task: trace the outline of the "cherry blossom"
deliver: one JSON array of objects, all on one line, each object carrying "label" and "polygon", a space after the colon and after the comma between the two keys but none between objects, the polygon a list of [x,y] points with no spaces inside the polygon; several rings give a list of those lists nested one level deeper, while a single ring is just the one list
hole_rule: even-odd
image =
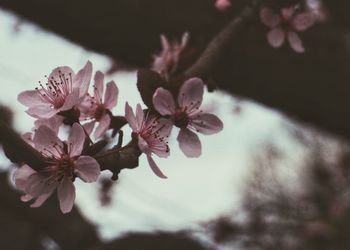
[{"label": "cherry blossom", "polygon": [[216,0],[215,5],[216,8],[221,11],[224,11],[231,7],[231,1],[229,0]]},{"label": "cherry blossom", "polygon": [[277,48],[281,47],[285,41],[286,37],[290,45],[293,50],[299,53],[303,53],[305,49],[299,36],[298,33],[306,30],[310,27],[315,23],[315,17],[309,12],[303,12],[297,13],[295,7],[290,7],[281,9],[281,13],[277,13],[273,10],[265,7],[261,9],[260,14],[260,18],[263,23],[271,29],[267,35],[268,42],[272,47]]},{"label": "cherry blossom", "polygon": [[167,178],[161,171],[155,162],[152,157],[152,152],[160,157],[165,157],[169,156],[169,148],[167,144],[167,139],[171,131],[172,125],[168,120],[150,115],[145,116],[140,104],[137,105],[135,114],[127,102],[125,108],[125,117],[135,136],[137,136],[138,147],[147,157],[148,162],[152,170],[158,177],[163,178]]},{"label": "cherry blossom", "polygon": [[204,85],[201,79],[197,78],[191,78],[184,83],[180,89],[176,104],[171,92],[163,88],[158,88],[153,96],[153,104],[155,109],[163,116],[169,116],[175,126],[179,127],[180,131],[177,137],[180,147],[186,156],[191,157],[199,157],[201,154],[201,143],[198,136],[195,132],[197,132],[208,135],[220,132],[223,128],[223,124],[219,118],[213,114],[205,113],[199,109],[202,103],[204,89]]},{"label": "cherry blossom", "polygon": [[181,44],[176,41],[170,43],[167,38],[163,35],[160,36],[161,40],[162,48],[162,52],[161,50],[160,54],[154,56],[154,61],[152,67],[152,69],[168,79],[170,74],[174,73],[177,69],[181,54],[186,47],[189,39],[189,33],[187,32],[182,35]]},{"label": "cherry blossom", "polygon": [[104,93],[104,85],[103,83],[104,79],[104,75],[101,71],[97,71],[94,78],[94,96],[87,95],[86,97],[79,107],[81,114],[81,120],[89,120],[89,122],[84,125],[84,127],[89,135],[93,131],[96,122],[99,122],[94,134],[96,138],[101,137],[108,129],[110,125],[111,119],[110,114],[110,109],[114,108],[117,104],[118,94],[119,91],[114,81],[107,83],[106,89]]},{"label": "cherry blossom", "polygon": [[95,159],[89,156],[81,156],[85,138],[85,134],[83,129],[79,124],[75,123],[72,127],[67,143],[61,141],[57,136],[55,132],[45,125],[40,126],[37,130],[34,136],[33,141],[35,147],[47,161],[47,167],[38,172],[26,165],[19,168],[15,173],[15,183],[18,188],[27,194],[20,199],[25,202],[35,199],[31,205],[31,207],[38,207],[42,205],[53,192],[57,189],[57,193],[61,211],[64,213],[70,212],[73,206],[75,198],[75,189],[73,182],[77,176],[85,182],[92,182],[96,181],[100,173],[100,169],[99,165]]},{"label": "cherry blossom", "polygon": [[28,107],[27,113],[36,118],[49,118],[61,111],[65,111],[80,103],[87,93],[91,78],[92,70],[92,64],[88,61],[84,67],[76,75],[70,67],[64,66],[55,68],[48,77],[46,85],[40,83],[40,87],[33,90],[25,91],[19,94],[18,99],[19,102]]}]

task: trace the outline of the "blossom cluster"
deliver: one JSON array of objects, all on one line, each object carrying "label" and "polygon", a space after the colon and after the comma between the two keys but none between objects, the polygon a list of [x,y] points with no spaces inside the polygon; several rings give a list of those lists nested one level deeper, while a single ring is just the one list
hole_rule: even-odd
[{"label": "blossom cluster", "polygon": [[162,75],[164,78],[169,79],[170,75],[176,72],[181,56],[183,52],[186,48],[188,44],[189,38],[189,33],[185,32],[182,36],[181,43],[176,41],[170,42],[165,35],[161,35],[160,38],[161,42],[162,50],[159,54],[154,55],[152,69]]},{"label": "blossom cluster", "polygon": [[267,35],[268,42],[272,47],[277,48],[281,47],[284,43],[286,39],[291,47],[296,53],[301,53],[306,52],[301,39],[299,33],[303,32],[312,27],[315,23],[325,21],[326,17],[326,14],[320,1],[318,0],[306,0],[303,7],[299,4],[281,8],[262,7],[260,11],[260,19],[263,24],[270,28],[270,30]]},{"label": "blossom cluster", "polygon": [[[28,108],[26,112],[31,116],[37,119],[32,131],[24,134],[23,139],[40,153],[46,163],[46,167],[38,171],[25,164],[16,170],[14,177],[17,188],[25,193],[21,199],[26,202],[33,200],[31,207],[37,207],[47,200],[49,196],[57,190],[57,194],[61,210],[64,214],[72,210],[75,198],[74,180],[78,178],[85,182],[95,182],[98,178],[102,168],[95,153],[90,152],[85,148],[91,146],[99,139],[104,138],[108,129],[114,129],[112,120],[116,118],[111,111],[117,105],[119,90],[114,80],[104,84],[104,74],[98,70],[94,75],[92,93],[89,93],[92,74],[92,62],[88,62],[79,72],[75,73],[70,67],[64,66],[55,68],[48,77],[45,84],[39,83],[39,87],[34,90],[25,91],[19,94],[18,101]],[[183,82],[176,95],[164,86],[156,89],[152,94],[152,107],[144,110],[139,103],[134,111],[126,101],[124,119],[129,125],[132,131],[131,140],[124,148],[133,147],[145,155],[152,171],[160,178],[166,178],[154,160],[152,156],[168,157],[170,153],[168,139],[174,126],[179,128],[177,140],[181,149],[187,157],[197,157],[201,155],[201,144],[197,133],[208,135],[216,133],[223,129],[223,124],[217,116],[203,112],[200,108],[203,98],[204,84],[200,78],[191,78]],[[67,140],[61,140],[58,136],[61,126],[68,126],[70,131]]]}]

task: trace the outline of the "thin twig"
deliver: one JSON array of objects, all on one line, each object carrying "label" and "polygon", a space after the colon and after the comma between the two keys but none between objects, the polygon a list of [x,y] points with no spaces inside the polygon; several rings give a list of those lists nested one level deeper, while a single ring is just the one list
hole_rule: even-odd
[{"label": "thin twig", "polygon": [[254,18],[256,13],[257,7],[261,1],[257,0],[251,2],[253,3],[249,5],[242,9],[241,13],[234,17],[234,19],[223,28],[210,42],[199,58],[197,60],[184,74],[187,77],[195,77],[193,76],[204,78],[209,75],[216,64],[223,56],[232,45],[238,34],[243,27]]}]

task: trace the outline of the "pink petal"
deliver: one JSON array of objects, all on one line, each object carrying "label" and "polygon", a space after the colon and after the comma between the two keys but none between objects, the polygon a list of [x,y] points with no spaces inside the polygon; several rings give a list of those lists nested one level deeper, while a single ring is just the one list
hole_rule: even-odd
[{"label": "pink petal", "polygon": [[78,104],[82,101],[79,97],[79,91],[81,91],[77,88],[74,88],[72,92],[67,96],[63,105],[60,109],[62,111],[69,110],[74,106]]},{"label": "pink petal", "polygon": [[180,107],[186,107],[188,108],[188,112],[190,112],[197,109],[201,105],[203,97],[204,89],[204,85],[202,80],[198,78],[191,78],[185,82],[180,89],[178,99],[178,103]]},{"label": "pink petal", "polygon": [[165,179],[167,178],[161,171],[150,155],[147,155],[147,158],[149,165],[154,173],[156,175],[161,178]]},{"label": "pink petal", "polygon": [[100,174],[100,167],[97,161],[93,158],[89,156],[82,156],[78,158],[78,159],[75,163],[75,173],[85,182],[95,182],[98,178]]},{"label": "pink petal", "polygon": [[34,147],[33,136],[35,135],[31,132],[28,132],[26,133],[21,136],[22,138],[25,142],[33,147]]},{"label": "pink petal", "polygon": [[140,130],[144,122],[144,113],[142,109],[140,104],[137,104],[136,109],[136,118],[137,126],[138,130]]},{"label": "pink petal", "polygon": [[100,103],[102,103],[103,91],[104,88],[103,83],[104,79],[104,75],[101,71],[97,71],[95,74],[94,81],[94,98]]},{"label": "pink petal", "polygon": [[175,113],[175,102],[173,96],[169,91],[165,89],[160,87],[155,92],[153,96],[153,103],[154,107],[160,114],[164,116],[166,115],[170,115],[174,113]]},{"label": "pink petal", "polygon": [[167,143],[163,143],[157,146],[159,147],[156,148],[151,148],[152,152],[158,156],[164,158],[168,157],[170,155],[170,151],[168,146]]},{"label": "pink petal", "polygon": [[159,73],[160,74],[164,74],[162,73],[166,72],[166,63],[163,57],[155,57],[154,60],[152,67],[152,71],[153,70]]},{"label": "pink petal", "polygon": [[58,115],[50,118],[44,119],[40,119],[35,121],[35,128],[37,128],[41,126],[42,125],[44,125],[48,127],[57,134],[58,134],[59,128],[62,125],[64,117]]},{"label": "pink petal", "polygon": [[158,136],[161,137],[167,138],[170,135],[173,125],[172,121],[168,119],[163,118],[159,118],[158,121],[157,125],[154,128],[154,130],[157,130]]},{"label": "pink petal", "polygon": [[26,194],[27,195],[22,195],[20,198],[21,201],[23,202],[27,202],[33,199],[34,198],[30,195]]},{"label": "pink petal", "polygon": [[189,39],[189,32],[185,32],[182,36],[181,41],[181,47],[182,49],[186,47],[188,43]]},{"label": "pink petal", "polygon": [[208,135],[214,134],[220,132],[223,128],[223,124],[221,120],[215,115],[207,113],[203,113],[198,115],[197,115],[191,119],[191,123],[195,128],[197,131],[203,134]]},{"label": "pink petal", "polygon": [[231,4],[230,0],[216,0],[215,6],[218,10],[223,11],[227,10],[230,6],[231,8]]},{"label": "pink petal", "polygon": [[148,155],[150,155],[152,152],[149,146],[147,141],[143,138],[140,136],[138,136],[138,146],[140,150],[144,153]]},{"label": "pink petal", "polygon": [[26,112],[27,113],[31,116],[37,118],[43,118],[45,119],[50,118],[59,112],[59,110],[54,109],[48,104],[46,105],[42,105],[30,107]]},{"label": "pink petal", "polygon": [[17,169],[14,174],[14,178],[15,184],[18,189],[22,191],[26,191],[25,190],[29,176],[37,172],[35,171],[27,165],[23,165],[23,166]]},{"label": "pink petal", "polygon": [[46,126],[44,125],[43,125],[39,127],[35,133],[33,140],[35,147],[39,152],[43,152],[45,154],[49,154],[49,152],[58,157],[60,157],[60,152],[56,151],[59,147],[62,151],[63,149],[63,144],[59,138],[58,138],[56,133]]},{"label": "pink petal", "polygon": [[119,90],[114,81],[112,81],[107,84],[104,100],[104,105],[106,109],[111,109],[117,105],[118,94]]},{"label": "pink petal", "polygon": [[88,135],[92,135],[91,134],[94,128],[95,124],[95,120],[92,121],[84,124],[83,126],[85,130]]},{"label": "pink petal", "polygon": [[272,28],[278,26],[281,22],[281,18],[279,14],[275,13],[272,9],[266,8],[262,8],[260,11],[260,18],[263,23],[267,26]]},{"label": "pink petal", "polygon": [[94,99],[94,98],[88,95],[86,95],[77,106],[80,111],[80,115],[79,119],[82,121],[89,120],[87,119],[95,118],[95,114],[99,105]]},{"label": "pink petal", "polygon": [[133,131],[133,132],[137,132],[138,130],[136,118],[132,109],[128,103],[129,102],[126,102],[125,107],[125,117],[128,122],[129,125]]},{"label": "pink petal", "polygon": [[99,122],[99,124],[96,129],[94,134],[95,138],[99,138],[105,134],[105,133],[109,128],[111,120],[110,116],[108,114],[104,114],[106,115],[103,115]]},{"label": "pink petal", "polygon": [[166,35],[165,37],[162,33],[160,37],[162,46],[163,52],[169,50],[170,48],[170,44],[166,37]]},{"label": "pink petal", "polygon": [[282,15],[284,19],[284,20],[288,21],[293,16],[295,12],[295,7],[293,6],[291,7],[283,8],[281,11]]},{"label": "pink petal", "polygon": [[312,26],[315,22],[315,17],[310,13],[300,13],[302,14],[298,14],[292,21],[292,24],[295,30],[298,31],[304,31]]},{"label": "pink petal", "polygon": [[320,6],[321,5],[320,0],[306,0],[306,3],[309,8],[314,9],[318,9]]},{"label": "pink petal", "polygon": [[60,204],[60,208],[62,212],[62,213],[66,213],[70,212],[73,207],[75,198],[75,188],[72,182],[69,178],[65,177],[62,181],[58,187],[57,193],[59,202]]},{"label": "pink petal", "polygon": [[92,64],[89,60],[84,67],[74,76],[73,81],[73,88],[77,87],[80,91],[80,92],[79,96],[82,97],[86,95],[88,91],[89,86],[92,75]]},{"label": "pink petal", "polygon": [[84,144],[85,140],[85,134],[84,130],[81,125],[77,124],[79,123],[74,123],[71,129],[67,144],[68,144],[68,152],[71,157],[78,156],[80,155],[83,149]]},{"label": "pink petal", "polygon": [[53,189],[52,192],[46,193],[41,195],[35,199],[34,204],[33,202],[30,206],[31,208],[35,208],[39,207],[50,197],[53,192]]},{"label": "pink petal", "polygon": [[299,53],[301,53],[305,52],[305,50],[302,44],[302,42],[298,34],[294,32],[288,32],[287,37],[290,45],[293,50]]},{"label": "pink petal", "polygon": [[38,197],[43,194],[50,193],[55,186],[53,182],[53,184],[50,184],[47,180],[47,176],[43,175],[39,173],[33,173],[33,174],[29,176],[26,183],[25,184],[25,192],[30,195],[34,197]]},{"label": "pink petal", "polygon": [[46,103],[37,90],[33,90],[29,91],[25,91],[20,93],[17,98],[20,103],[28,107],[36,106],[41,105]]},{"label": "pink petal", "polygon": [[54,69],[53,69],[49,76],[48,80],[50,81],[54,81],[61,82],[61,77],[63,74],[65,78],[70,78],[70,75],[73,78],[75,74],[71,68],[67,66],[60,66],[62,67],[58,67]]},{"label": "pink petal", "polygon": [[280,28],[274,28],[267,34],[267,38],[269,43],[272,47],[277,48],[281,46],[284,42],[285,38],[285,31]]},{"label": "pink petal", "polygon": [[187,157],[199,157],[201,154],[201,143],[197,135],[193,132],[188,129],[181,129],[178,135],[177,139],[179,143],[180,148]]}]

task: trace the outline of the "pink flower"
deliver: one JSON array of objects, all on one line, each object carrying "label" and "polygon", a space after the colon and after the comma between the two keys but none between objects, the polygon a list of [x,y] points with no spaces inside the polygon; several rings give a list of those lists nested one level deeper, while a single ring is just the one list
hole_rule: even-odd
[{"label": "pink flower", "polygon": [[231,1],[229,0],[216,0],[215,6],[218,10],[223,11],[224,11],[231,7]]},{"label": "pink flower", "polygon": [[40,207],[52,193],[57,189],[57,193],[60,205],[60,209],[64,213],[70,212],[73,206],[75,198],[75,188],[73,184],[74,179],[78,177],[85,182],[92,182],[96,181],[100,173],[100,169],[99,165],[95,159],[89,156],[81,156],[85,139],[85,134],[83,129],[79,124],[75,123],[72,127],[71,132],[66,143],[62,142],[57,136],[56,133],[46,126],[40,126],[34,136],[33,142],[35,147],[46,159],[48,166],[41,171],[37,172],[25,164],[15,172],[15,183],[17,188],[27,193],[21,198],[24,202],[35,199],[31,207]]},{"label": "pink flower", "polygon": [[170,117],[175,126],[179,127],[180,131],[177,138],[180,147],[186,156],[191,157],[198,157],[201,153],[201,144],[196,132],[208,135],[220,132],[223,128],[223,124],[219,118],[213,114],[205,113],[199,109],[201,105],[203,97],[204,87],[202,80],[198,78],[191,78],[184,83],[180,89],[176,104],[171,92],[163,88],[158,88],[153,96],[153,104],[155,108],[161,115]]},{"label": "pink flower", "polygon": [[152,69],[162,75],[167,79],[168,79],[169,75],[175,72],[176,72],[182,51],[186,48],[189,38],[189,33],[187,32],[182,35],[181,44],[176,41],[172,43],[170,43],[164,35],[161,35],[161,38],[162,50],[160,54],[154,56],[154,61],[152,67]]},{"label": "pink flower", "polygon": [[83,69],[81,69],[76,75],[70,67],[64,66],[56,68],[52,71],[48,78],[48,82],[45,86],[40,83],[40,88],[36,88],[35,90],[25,91],[19,94],[18,99],[19,102],[28,107],[27,113],[36,118],[50,118],[59,112],[68,110],[82,101],[87,92],[90,82],[92,71],[92,64],[88,61]]},{"label": "pink flower", "polygon": [[163,178],[167,178],[161,171],[152,158],[152,152],[160,157],[167,157],[169,154],[169,148],[167,144],[167,139],[171,131],[172,125],[168,120],[152,116],[145,116],[140,104],[137,105],[136,110],[136,116],[131,108],[127,102],[125,108],[125,117],[135,136],[137,136],[138,142],[138,146],[141,151],[146,154],[148,162],[152,170],[158,177]]},{"label": "pink flower", "polygon": [[260,17],[262,22],[267,26],[271,28],[270,32],[267,34],[267,38],[270,45],[275,48],[281,47],[283,45],[286,35],[288,41],[290,45],[293,50],[299,53],[303,53],[305,51],[298,33],[306,30],[310,27],[315,23],[315,18],[310,12],[296,13],[294,6],[288,8],[283,8],[280,14],[276,13],[271,9],[267,8],[262,8],[260,12]]},{"label": "pink flower", "polygon": [[97,71],[94,78],[94,97],[87,95],[85,99],[81,104],[79,108],[81,112],[81,120],[91,120],[84,125],[87,133],[89,134],[93,131],[96,122],[99,122],[94,134],[96,138],[101,137],[108,129],[110,125],[111,119],[109,110],[116,106],[118,97],[119,90],[113,80],[107,84],[106,90],[104,93],[104,85],[103,83],[104,79],[104,75],[101,71]]}]

